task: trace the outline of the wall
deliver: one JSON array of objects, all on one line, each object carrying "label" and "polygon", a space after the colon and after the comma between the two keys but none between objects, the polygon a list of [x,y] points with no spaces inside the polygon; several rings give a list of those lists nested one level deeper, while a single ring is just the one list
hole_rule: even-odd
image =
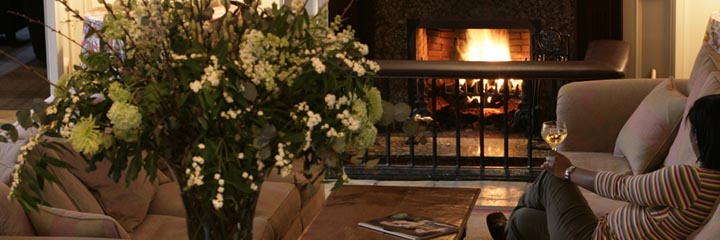
[{"label": "wall", "polygon": [[630,43],[631,47],[630,58],[626,71],[626,77],[650,77],[652,69],[657,69],[657,77],[663,77],[674,76],[678,78],[688,78],[692,69],[696,55],[700,47],[709,15],[714,11],[720,10],[720,1],[716,0],[625,0],[623,4],[623,32],[624,40]]},{"label": "wall", "polygon": [[673,20],[674,9],[673,0],[627,0],[623,2],[623,39],[631,45],[629,60],[625,73],[627,78],[642,77],[651,77],[652,70],[655,69],[657,77],[666,77],[674,74],[674,27]]},{"label": "wall", "polygon": [[711,12],[720,10],[720,1],[716,0],[675,0],[676,11],[675,34],[675,76],[679,78],[689,78],[696,55],[699,50],[709,17]]},{"label": "wall", "polygon": [[[72,17],[70,13],[65,11],[65,7],[53,0],[44,0],[45,15],[47,20],[46,23],[50,28],[45,28],[46,32],[47,64],[47,69],[48,79],[55,83],[63,73],[70,72],[73,66],[78,63],[78,55],[80,52],[80,47],[72,41],[81,42],[83,25],[81,21]],[[96,1],[69,1],[69,5],[73,8],[79,10],[82,15],[92,9],[101,5]],[[50,27],[57,30],[63,34],[53,32]],[[56,19],[52,22],[50,19]],[[51,95],[53,90],[51,87]]]}]

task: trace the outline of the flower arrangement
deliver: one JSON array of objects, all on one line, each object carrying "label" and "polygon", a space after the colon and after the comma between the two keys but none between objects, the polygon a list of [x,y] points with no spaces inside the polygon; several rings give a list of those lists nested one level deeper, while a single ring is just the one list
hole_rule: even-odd
[{"label": "flower arrangement", "polygon": [[[62,77],[54,91],[54,101],[17,114],[22,127],[39,127],[22,149],[13,177],[11,196],[27,206],[34,207],[41,201],[18,186],[21,182],[36,184],[43,179],[51,182],[53,177],[25,171],[27,154],[38,144],[46,144],[42,136],[65,138],[75,151],[86,155],[90,166],[99,161],[112,161],[111,175],[117,182],[124,173],[130,182],[143,169],[153,178],[159,166],[165,163],[179,176],[186,207],[200,208],[209,214],[188,217],[188,221],[197,221],[199,225],[188,224],[191,237],[199,235],[221,237],[234,236],[249,237],[255,203],[265,175],[278,170],[284,177],[293,171],[292,161],[302,157],[306,162],[304,172],[320,169],[341,179],[346,179],[342,167],[348,158],[373,144],[378,133],[373,124],[382,118],[381,94],[372,84],[379,66],[365,57],[369,48],[355,39],[353,30],[340,28],[339,18],[327,26],[327,10],[313,17],[304,10],[304,0],[295,0],[292,5],[259,9],[258,1],[248,0],[240,3],[223,0],[217,1],[225,13],[214,19],[211,0],[116,0],[111,4],[101,0],[107,10],[102,29],[92,29],[90,33],[99,38],[103,51],[83,53],[80,57],[83,65],[75,67],[75,71]],[[41,163],[63,167],[61,160],[43,157]],[[231,222],[220,226],[225,228],[214,231],[208,222]],[[17,136],[16,130],[3,126],[12,138]],[[57,0],[67,7],[67,0]],[[243,212],[233,215],[234,209]],[[76,18],[83,18],[75,11]]]}]

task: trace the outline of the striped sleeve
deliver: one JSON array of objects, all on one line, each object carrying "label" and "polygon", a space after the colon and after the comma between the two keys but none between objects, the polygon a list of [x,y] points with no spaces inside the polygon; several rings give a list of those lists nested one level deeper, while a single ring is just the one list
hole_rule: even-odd
[{"label": "striped sleeve", "polygon": [[651,207],[664,206],[683,209],[688,208],[698,197],[700,180],[697,172],[692,166],[686,165],[675,165],[666,167],[647,174],[631,176],[608,172],[599,172],[596,177],[595,184],[596,193],[607,198],[624,201],[647,207]]}]

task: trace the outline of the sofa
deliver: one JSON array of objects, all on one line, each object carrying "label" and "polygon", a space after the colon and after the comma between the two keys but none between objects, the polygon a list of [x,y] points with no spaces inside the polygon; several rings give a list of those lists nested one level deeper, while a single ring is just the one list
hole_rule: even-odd
[{"label": "sofa", "polygon": [[[178,185],[170,173],[159,171],[154,181],[147,180],[145,172],[141,172],[136,181],[126,186],[123,179],[119,183],[115,183],[106,175],[109,164],[99,163],[97,171],[87,173],[81,156],[77,153],[64,151],[60,152],[39,147],[34,150],[28,158],[29,164],[42,153],[58,158],[82,170],[59,169],[51,167],[47,170],[55,173],[62,185],[46,184],[41,194],[48,206],[41,206],[39,211],[24,212],[18,203],[7,199],[12,168],[23,141],[15,143],[0,143],[0,239],[187,239],[187,228],[185,218],[185,212]],[[253,239],[263,240],[274,239],[297,239],[325,203],[325,195],[321,177],[313,184],[299,172],[284,178],[273,172],[262,185],[255,215],[253,230]],[[302,161],[295,161],[294,169],[302,169]]]},{"label": "sofa", "polygon": [[[720,94],[720,24],[720,14],[716,13],[711,17],[705,39],[696,59],[689,79],[625,79],[576,82],[565,85],[559,90],[557,102],[557,120],[565,122],[568,132],[566,140],[558,146],[558,150],[567,156],[576,166],[599,171],[611,171],[624,174],[640,174],[649,172],[665,166],[677,164],[696,164],[697,157],[691,149],[689,124],[686,118],[687,112],[695,100],[705,95]],[[594,212],[600,215],[619,207],[626,203],[603,198],[583,189],[582,190]],[[717,208],[705,226],[693,233],[690,239],[715,239],[720,233],[720,210]]]}]

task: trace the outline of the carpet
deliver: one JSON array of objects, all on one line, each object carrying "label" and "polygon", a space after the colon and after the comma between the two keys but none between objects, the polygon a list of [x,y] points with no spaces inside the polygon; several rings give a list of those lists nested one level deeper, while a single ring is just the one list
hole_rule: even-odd
[{"label": "carpet", "polygon": [[[43,79],[24,67],[18,67],[8,73],[0,76],[0,110],[11,110],[26,109],[31,107],[34,99],[44,99],[50,96],[50,85]],[[38,66],[37,59],[27,64],[40,73],[45,74],[45,68]]]}]

